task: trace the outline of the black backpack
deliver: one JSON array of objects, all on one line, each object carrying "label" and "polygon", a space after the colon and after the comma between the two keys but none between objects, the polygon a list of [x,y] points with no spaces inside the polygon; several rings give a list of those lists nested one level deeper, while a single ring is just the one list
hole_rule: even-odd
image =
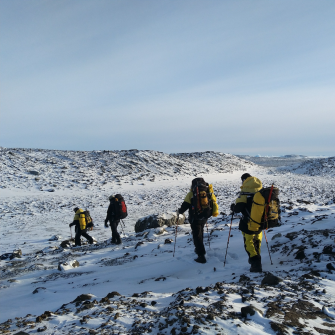
[{"label": "black backpack", "polygon": [[192,180],[192,188],[193,196],[191,200],[192,222],[195,218],[195,220],[206,220],[212,216],[213,202],[211,197],[211,193],[209,191],[209,184],[205,182],[203,178],[196,178]]},{"label": "black backpack", "polygon": [[113,197],[114,207],[114,219],[118,220],[126,218],[128,214],[127,211],[127,207],[125,203],[124,199],[121,194],[116,194],[114,198]]}]

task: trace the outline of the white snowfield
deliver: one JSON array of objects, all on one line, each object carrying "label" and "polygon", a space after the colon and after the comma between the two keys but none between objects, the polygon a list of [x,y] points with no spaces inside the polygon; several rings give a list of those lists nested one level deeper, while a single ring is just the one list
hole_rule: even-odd
[{"label": "white snowfield", "polygon": [[[1,170],[0,199],[1,234],[0,255],[0,333],[15,334],[19,332],[51,334],[289,334],[335,334],[335,261],[335,192],[334,159],[304,161],[298,169],[264,168],[232,155],[212,152],[170,155],[152,151],[107,151],[84,152],[45,150],[2,149],[0,151]],[[281,189],[282,226],[266,231],[272,262],[263,236],[262,251],[263,273],[250,273],[242,236],[238,228],[238,216],[234,217],[225,268],[224,264],[230,223],[230,204],[235,200],[241,184],[240,177],[246,171],[262,180],[264,187],[273,184]],[[179,208],[190,187],[192,178],[200,176],[213,185],[220,209],[218,218],[210,218],[204,236],[207,264],[196,264],[190,224],[178,225],[177,241],[175,245],[175,227],[148,230],[136,234],[133,229],[137,220],[151,214],[161,214],[167,218]],[[73,219],[74,206],[89,209],[95,224],[94,230],[88,233],[98,241],[93,245],[87,245],[84,238],[82,248],[60,247],[61,242],[71,237],[69,224]],[[111,231],[103,227],[110,196],[120,192],[125,198],[129,215],[124,221],[125,227],[120,245],[110,245]],[[282,280],[271,285],[261,284],[269,272]],[[240,309],[251,305],[253,310],[245,317]]]}]

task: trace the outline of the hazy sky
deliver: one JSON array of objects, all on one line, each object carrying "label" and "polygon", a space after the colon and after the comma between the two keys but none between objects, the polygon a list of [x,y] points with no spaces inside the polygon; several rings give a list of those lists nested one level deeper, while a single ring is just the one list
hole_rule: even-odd
[{"label": "hazy sky", "polygon": [[0,0],[0,146],[12,147],[88,150],[151,149],[166,152],[186,152],[211,150],[240,154],[288,154],[335,155],[335,1],[283,0],[279,1],[263,0],[159,0],[28,0]]}]

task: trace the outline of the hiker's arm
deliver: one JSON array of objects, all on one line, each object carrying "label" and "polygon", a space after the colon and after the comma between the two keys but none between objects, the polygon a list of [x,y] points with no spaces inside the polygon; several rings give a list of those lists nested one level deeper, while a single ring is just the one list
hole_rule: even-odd
[{"label": "hiker's arm", "polygon": [[234,209],[234,213],[240,213],[244,211],[246,204],[247,203],[241,202],[237,202],[239,203],[235,204]]},{"label": "hiker's arm", "polygon": [[190,208],[191,204],[187,202],[184,201],[179,209],[178,208],[179,214],[182,214]]}]

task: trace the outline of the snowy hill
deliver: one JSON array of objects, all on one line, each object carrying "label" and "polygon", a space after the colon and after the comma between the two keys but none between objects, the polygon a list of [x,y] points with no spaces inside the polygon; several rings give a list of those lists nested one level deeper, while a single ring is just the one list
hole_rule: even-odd
[{"label": "snowy hill", "polygon": [[35,189],[46,190],[87,188],[88,189],[104,189],[112,184],[129,183],[140,180],[145,182],[180,176],[216,173],[227,173],[251,168],[254,164],[229,154],[214,152],[191,153],[185,154],[167,154],[160,152],[147,150],[143,151],[136,150],[114,151],[93,151],[89,152],[79,151],[68,151],[33,149],[5,149],[0,149],[1,183],[2,188],[14,187],[22,189]]},{"label": "snowy hill", "polygon": [[[1,241],[0,248],[0,333],[8,334],[41,332],[47,334],[254,334],[334,334],[335,324],[335,225],[335,178],[331,175],[318,175],[298,174],[259,167],[231,155],[216,153],[166,154],[149,151],[103,152],[80,152],[45,150],[2,149],[2,187],[0,194]],[[225,268],[224,263],[230,223],[229,208],[241,185],[240,177],[243,172],[248,172],[260,178],[264,185],[276,184],[281,190],[282,226],[266,232],[272,263],[264,239],[262,245],[263,273],[250,273],[247,255],[243,247],[243,239],[238,227],[238,217],[234,217]],[[174,226],[148,230],[136,234],[133,227],[138,219],[147,215],[175,211],[181,204],[195,175],[201,175],[213,185],[220,209],[219,217],[210,219],[205,234],[207,264],[196,264],[190,224],[179,225],[176,246]],[[88,207],[96,226],[92,233],[98,243],[77,248],[61,247],[61,242],[70,239],[71,232],[68,225],[73,219],[73,206]],[[110,245],[111,230],[103,227],[109,195],[118,192],[124,195],[130,215],[125,219],[121,246]],[[40,192],[49,188],[53,188],[55,192]],[[245,308],[249,309],[249,314],[245,317]]]},{"label": "snowy hill", "polygon": [[300,155],[287,155],[275,157],[276,156],[260,156],[240,155],[235,155],[238,157],[252,162],[261,166],[272,167],[277,167],[286,166],[294,164],[299,164],[310,159],[306,156]]},{"label": "snowy hill", "polygon": [[286,168],[285,171],[290,171],[295,173],[308,175],[313,176],[322,176],[326,177],[327,176],[334,177],[335,175],[335,157],[328,157],[330,158],[316,159],[312,159],[303,162]]}]

